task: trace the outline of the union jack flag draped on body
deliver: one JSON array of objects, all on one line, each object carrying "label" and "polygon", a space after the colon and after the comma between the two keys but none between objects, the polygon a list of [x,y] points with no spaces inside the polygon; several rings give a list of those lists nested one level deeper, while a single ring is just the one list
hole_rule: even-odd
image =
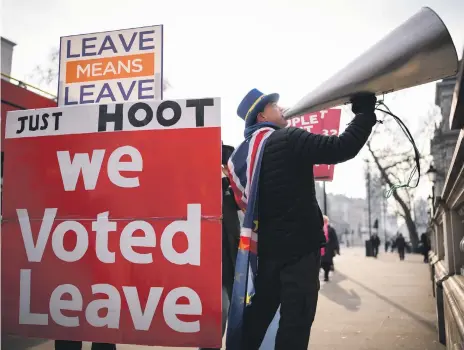
[{"label": "union jack flag draped on body", "polygon": [[[260,123],[246,129],[246,140],[239,146],[231,156],[228,163],[230,183],[234,193],[235,199],[240,208],[245,214],[241,229],[240,242],[236,261],[235,276],[231,302],[229,311],[226,344],[226,350],[240,350],[242,346],[243,320],[245,308],[251,304],[254,291],[254,283],[258,266],[257,254],[258,232],[258,189],[260,169],[263,152],[267,139],[275,129],[274,124],[268,123]],[[279,315],[278,311],[267,331],[266,336],[260,348],[266,350],[274,349],[275,338],[278,327]]]}]

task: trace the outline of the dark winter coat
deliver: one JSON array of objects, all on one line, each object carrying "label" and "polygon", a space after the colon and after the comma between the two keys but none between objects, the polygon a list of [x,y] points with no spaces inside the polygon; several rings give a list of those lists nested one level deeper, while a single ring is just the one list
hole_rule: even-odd
[{"label": "dark winter coat", "polygon": [[323,232],[323,217],[316,199],[313,169],[314,164],[334,164],[346,161],[355,157],[367,140],[376,121],[375,114],[358,114],[339,137],[335,136],[326,136],[310,133],[302,129],[292,127],[288,128],[278,129],[270,135],[264,148],[259,181],[259,236],[258,253],[260,257],[268,257],[274,259],[286,259],[319,250],[325,239]]},{"label": "dark winter coat", "polygon": [[420,242],[420,246],[422,254],[426,255],[431,248],[430,245],[428,238],[426,234],[422,234],[421,237]]},{"label": "dark winter coat", "polygon": [[396,242],[396,246],[398,250],[404,250],[406,245],[406,244],[405,240],[403,236],[399,236],[398,238],[397,236]]},{"label": "dark winter coat", "polygon": [[381,242],[378,236],[376,235],[375,235],[371,237],[371,239],[373,247],[379,248],[378,247],[380,246]]},{"label": "dark winter coat", "polygon": [[239,243],[240,235],[240,224],[237,211],[239,210],[228,184],[227,178],[223,178],[223,211],[222,234],[222,284],[226,287],[229,297],[231,294],[234,280],[235,266]]},{"label": "dark winter coat", "polygon": [[340,249],[339,244],[338,237],[335,230],[332,226],[328,225],[328,241],[325,246],[325,254],[321,257],[321,261],[326,263],[333,264],[333,257],[338,253]]}]

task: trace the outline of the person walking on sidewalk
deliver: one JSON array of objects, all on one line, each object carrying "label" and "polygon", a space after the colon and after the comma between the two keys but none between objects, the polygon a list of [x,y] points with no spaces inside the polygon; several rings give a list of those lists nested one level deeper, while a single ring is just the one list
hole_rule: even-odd
[{"label": "person walking on sidewalk", "polygon": [[424,258],[424,260],[423,258],[424,263],[428,263],[428,254],[430,250],[430,246],[428,238],[426,233],[421,234],[420,245],[421,252]]},{"label": "person walking on sidewalk", "polygon": [[379,251],[379,247],[381,243],[379,238],[377,234],[373,234],[373,235],[371,238],[371,242],[373,250],[373,255],[376,259]]},{"label": "person walking on sidewalk", "polygon": [[327,217],[328,223],[328,230],[330,246],[332,250],[332,259],[330,267],[330,270],[334,272],[335,270],[333,257],[334,259],[335,255],[340,255],[340,247],[339,243],[338,236],[334,227],[330,225],[330,221]]},{"label": "person walking on sidewalk", "polygon": [[396,240],[396,247],[398,250],[400,260],[404,260],[405,256],[405,252],[406,244],[405,240],[402,234],[400,232]]},{"label": "person walking on sidewalk", "polygon": [[329,282],[329,273],[332,269],[333,272],[333,259],[335,254],[339,254],[339,244],[337,236],[335,231],[329,224],[329,218],[325,215],[323,215],[324,223],[323,229],[325,234],[326,242],[325,246],[321,248],[321,266],[324,272],[324,281]]},{"label": "person walking on sidewalk", "polygon": [[[376,122],[375,110],[376,98],[374,94],[362,94],[352,99],[352,111],[357,115],[340,136],[327,136],[314,134],[299,128],[289,127],[278,104],[279,94],[265,94],[254,88],[247,94],[238,107],[237,113],[245,122],[245,141],[236,149],[229,162],[230,179],[236,200],[245,213],[236,265],[234,288],[228,323],[227,350],[258,350],[266,335],[266,342],[271,338],[276,350],[307,350],[311,327],[315,316],[319,291],[320,249],[325,239],[323,231],[323,216],[316,200],[313,168],[314,164],[337,164],[354,158],[365,144]],[[276,313],[280,306],[280,318]]]}]

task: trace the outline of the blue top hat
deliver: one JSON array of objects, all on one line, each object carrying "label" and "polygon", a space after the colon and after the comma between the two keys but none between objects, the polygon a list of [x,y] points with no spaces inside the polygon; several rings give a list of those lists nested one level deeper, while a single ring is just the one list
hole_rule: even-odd
[{"label": "blue top hat", "polygon": [[256,89],[252,89],[243,99],[239,105],[237,111],[238,116],[245,121],[245,127],[248,127],[256,123],[256,120],[258,113],[262,112],[267,104],[277,102],[279,99],[279,94],[275,93],[266,95]]}]

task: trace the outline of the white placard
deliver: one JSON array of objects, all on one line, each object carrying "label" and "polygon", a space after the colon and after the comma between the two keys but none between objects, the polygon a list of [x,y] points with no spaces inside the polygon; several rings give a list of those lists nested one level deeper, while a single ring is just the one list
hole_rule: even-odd
[{"label": "white placard", "polygon": [[100,105],[84,105],[32,110],[21,110],[8,112],[6,122],[5,139],[16,138],[92,133],[103,132],[189,128],[212,127],[220,127],[221,123],[220,116],[221,109],[220,104],[220,98],[205,98],[202,99],[168,100],[162,101],[130,102],[118,104]]},{"label": "white placard", "polygon": [[61,37],[60,50],[60,65],[58,95],[58,106],[64,106],[83,104],[101,104],[162,99],[163,39],[163,25],[87,34]]}]

